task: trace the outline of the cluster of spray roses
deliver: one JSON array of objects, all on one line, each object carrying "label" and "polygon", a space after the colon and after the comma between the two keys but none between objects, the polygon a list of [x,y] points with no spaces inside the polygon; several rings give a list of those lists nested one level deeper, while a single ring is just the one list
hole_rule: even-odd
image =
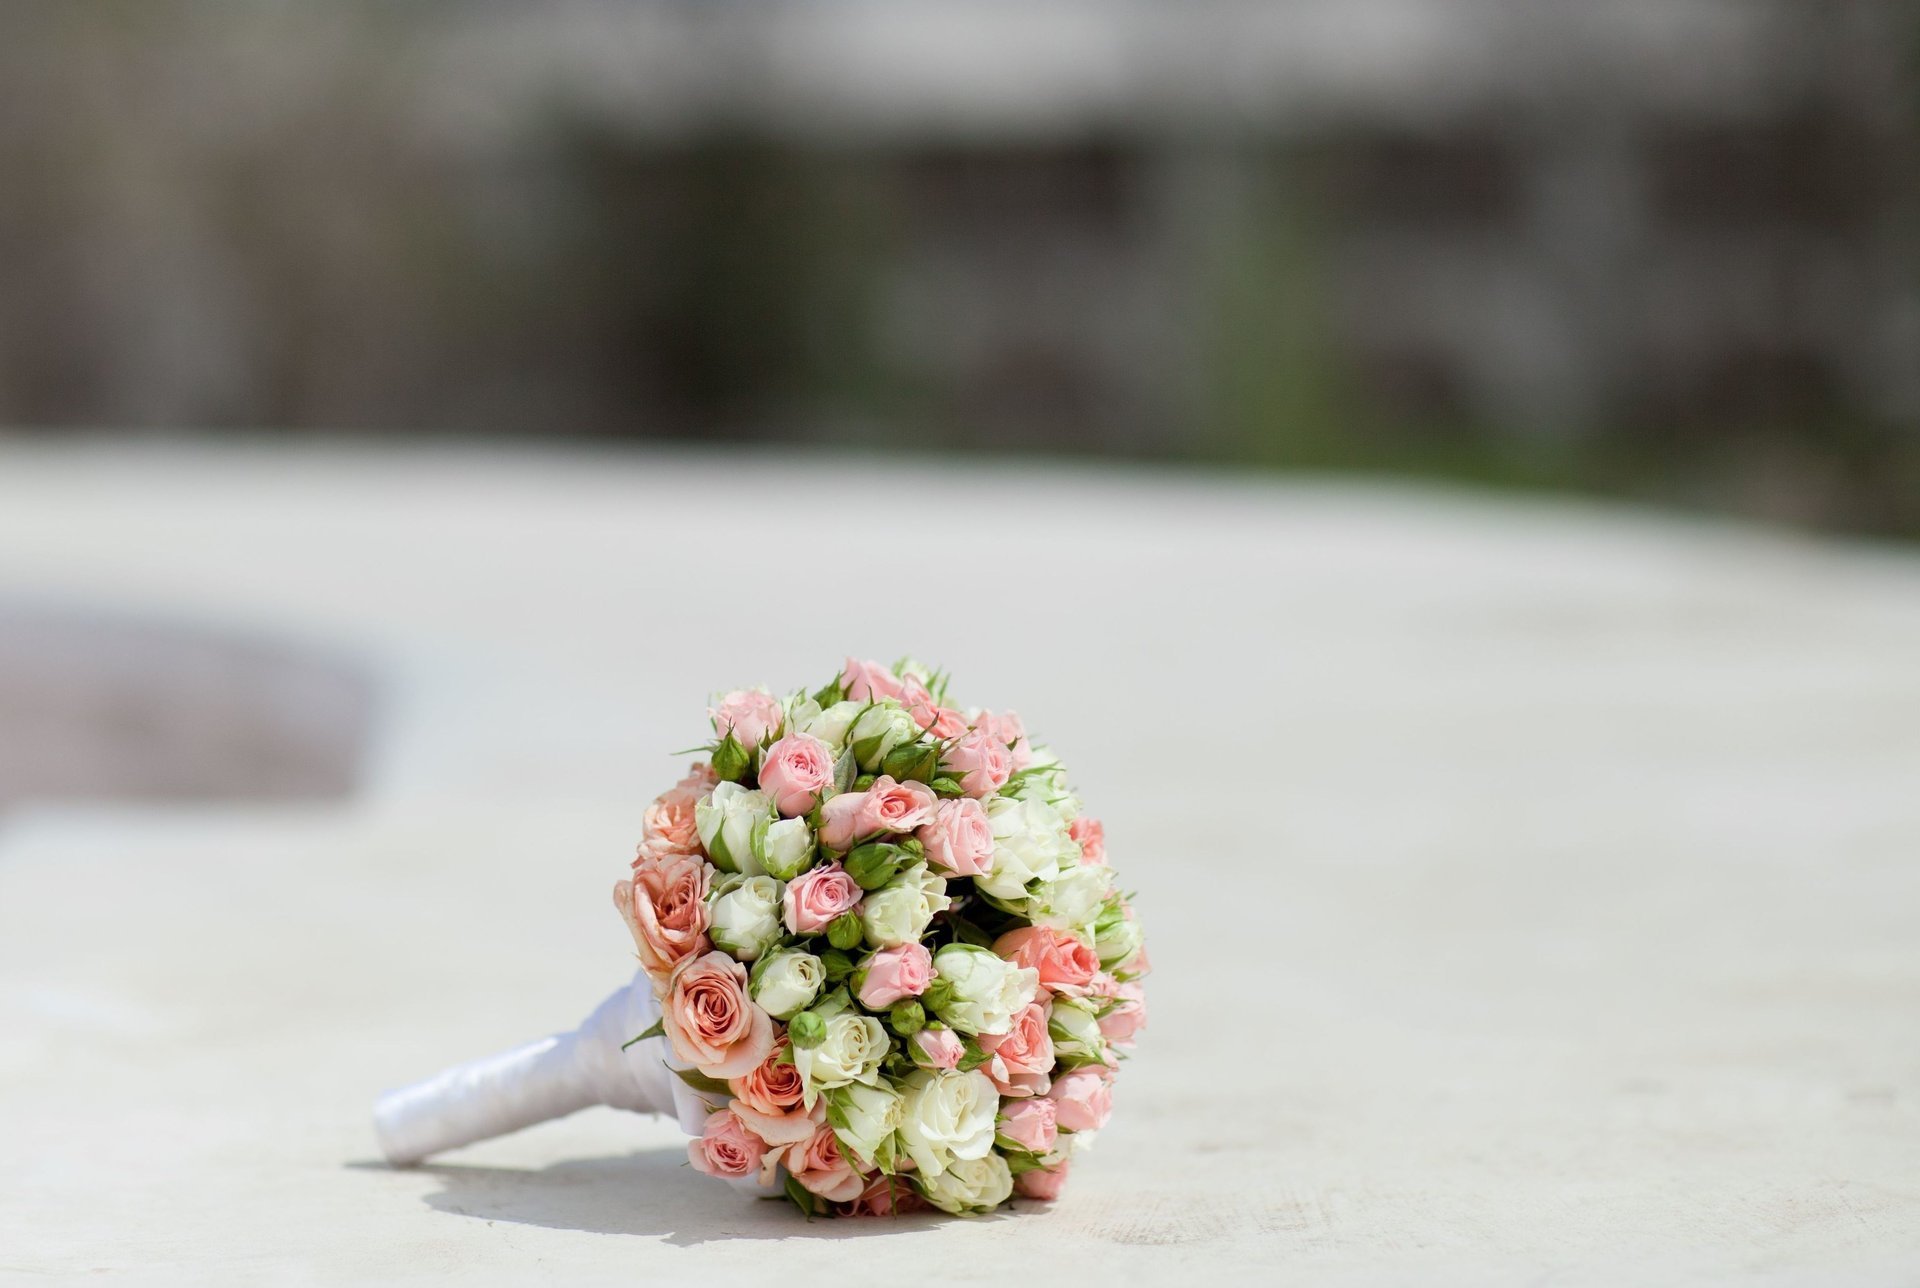
[{"label": "cluster of spray roses", "polygon": [[1115,1069],[1146,1018],[1140,980],[1149,968],[1131,906],[1113,886],[1100,822],[1082,813],[1057,758],[1030,743],[1017,716],[949,706],[945,678],[908,661],[891,668],[853,659],[821,690],[779,698],[764,689],[728,692],[709,711],[715,734],[706,762],[650,806],[631,875],[614,893],[662,1006],[659,1026],[685,1079],[712,1107],[703,1134],[689,1144],[692,1166],[711,1175],[780,1184],[808,1214],[884,1214],[930,1205],[954,1213],[989,1212],[1015,1194],[1048,1201],[1058,1195],[1074,1155],[1108,1119]]}]

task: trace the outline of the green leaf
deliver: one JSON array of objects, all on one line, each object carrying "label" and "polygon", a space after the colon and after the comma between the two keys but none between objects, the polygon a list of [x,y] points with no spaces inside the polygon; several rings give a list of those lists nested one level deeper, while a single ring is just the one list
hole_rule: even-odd
[{"label": "green leaf", "polygon": [[731,1088],[726,1082],[707,1076],[696,1069],[680,1070],[674,1069],[674,1074],[692,1089],[703,1094],[731,1097]]},{"label": "green leaf", "polygon": [[621,1048],[623,1051],[640,1042],[653,1037],[661,1036],[665,1030],[663,1020],[657,1020],[654,1024],[642,1033],[622,1044]]},{"label": "green leaf", "polygon": [[[834,785],[836,793],[845,793],[850,791],[858,774],[858,765],[851,749],[845,749],[834,763]],[[814,825],[817,831],[818,825],[817,821]]]},{"label": "green leaf", "polygon": [[974,1039],[968,1038],[965,1043],[965,1050],[957,1066],[960,1072],[969,1072],[975,1070],[989,1059],[988,1053],[978,1045]]},{"label": "green leaf", "polygon": [[816,1196],[809,1192],[790,1174],[785,1180],[784,1189],[787,1197],[811,1220],[816,1214],[818,1201]]}]

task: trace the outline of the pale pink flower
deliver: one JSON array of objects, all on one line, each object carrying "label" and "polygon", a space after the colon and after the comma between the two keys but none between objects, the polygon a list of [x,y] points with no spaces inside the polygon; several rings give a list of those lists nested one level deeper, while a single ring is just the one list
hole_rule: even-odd
[{"label": "pale pink flower", "polygon": [[684,853],[698,853],[700,848],[695,818],[695,806],[708,789],[681,784],[660,795],[646,810],[643,820],[643,849]]},{"label": "pale pink flower", "polygon": [[930,1206],[903,1177],[877,1174],[869,1178],[865,1190],[844,1210],[847,1216],[887,1216],[928,1210]]},{"label": "pale pink flower", "polygon": [[758,778],[759,788],[770,797],[777,811],[784,817],[796,817],[810,812],[834,782],[834,755],[825,742],[809,734],[794,732],[782,737],[767,749]]},{"label": "pale pink flower", "polygon": [[767,1151],[766,1143],[749,1131],[735,1114],[726,1108],[710,1114],[700,1136],[689,1142],[688,1152],[691,1166],[704,1173],[721,1178],[738,1178],[753,1175],[760,1167]]},{"label": "pale pink flower", "polygon": [[1012,758],[1007,746],[976,726],[941,752],[940,763],[942,772],[956,777],[966,795],[977,798],[990,796],[1006,783],[1012,771]]},{"label": "pale pink flower", "polygon": [[998,713],[982,710],[971,712],[972,727],[983,732],[994,741],[1008,749],[1012,770],[1018,772],[1028,767],[1032,761],[1032,750],[1022,721],[1017,713],[1010,711]]},{"label": "pale pink flower", "polygon": [[746,966],[717,950],[682,962],[671,977],[662,1005],[664,1033],[677,1057],[711,1077],[723,1079],[748,1075],[775,1050],[775,1034],[771,1017],[748,997]]},{"label": "pale pink flower", "polygon": [[820,843],[831,850],[846,851],[863,839],[885,833],[909,832],[932,819],[938,802],[930,788],[918,782],[896,782],[891,776],[881,775],[866,791],[845,793],[831,797],[822,808],[822,822],[819,834]]},{"label": "pale pink flower", "polygon": [[1045,926],[1030,926],[1003,935],[992,945],[995,954],[1020,966],[1034,968],[1038,974],[1041,987],[1055,994],[1077,997],[1086,995],[1099,969],[1098,952],[1069,933]]},{"label": "pale pink flower", "polygon": [[1068,1177],[1070,1164],[1064,1161],[1053,1166],[1025,1171],[1015,1178],[1015,1192],[1023,1197],[1040,1201],[1052,1201],[1058,1198]]},{"label": "pale pink flower", "polygon": [[862,1006],[871,1011],[883,1010],[908,997],[918,996],[925,991],[932,979],[931,955],[925,945],[915,942],[880,950],[871,955],[862,967],[864,977],[859,987],[858,998]]},{"label": "pale pink flower", "polygon": [[929,697],[926,701],[916,702],[909,707],[909,712],[921,729],[939,741],[946,741],[954,738],[965,732],[968,727],[966,716],[957,710],[936,705]]},{"label": "pale pink flower", "polygon": [[950,1070],[956,1068],[965,1053],[965,1045],[959,1035],[950,1029],[925,1028],[913,1035],[908,1044],[910,1056],[918,1067],[931,1070]]},{"label": "pale pink flower", "polygon": [[1103,1036],[1114,1045],[1124,1048],[1133,1048],[1137,1033],[1145,1026],[1147,1015],[1143,986],[1136,982],[1117,984],[1115,995],[1119,1000],[1099,1018],[1099,1026]]},{"label": "pale pink flower", "polygon": [[723,739],[730,733],[741,746],[751,752],[770,734],[778,731],[783,719],[783,711],[779,700],[763,690],[733,690],[722,697],[718,706],[710,708],[708,713],[718,737]]},{"label": "pale pink flower", "polygon": [[900,699],[903,693],[903,682],[890,669],[874,661],[862,661],[849,657],[845,662],[840,679],[841,687],[848,699],[865,703],[891,698]]},{"label": "pale pink flower", "polygon": [[954,876],[982,876],[992,870],[993,840],[992,828],[984,806],[975,799],[950,799],[937,801],[933,820],[917,828],[916,836],[924,845],[929,863],[946,874]]},{"label": "pale pink flower", "polygon": [[783,894],[784,923],[794,934],[816,934],[824,932],[834,919],[851,910],[860,902],[863,892],[838,861],[810,869],[786,884]]},{"label": "pale pink flower", "polygon": [[1003,1105],[997,1131],[1028,1152],[1045,1155],[1054,1148],[1057,1138],[1056,1107],[1053,1101],[1043,1097],[1015,1101]]},{"label": "pale pink flower", "polygon": [[1111,1112],[1112,1071],[1102,1068],[1086,1067],[1067,1072],[1054,1081],[1048,1095],[1056,1103],[1056,1120],[1060,1128],[1075,1131],[1096,1130],[1105,1124]]}]

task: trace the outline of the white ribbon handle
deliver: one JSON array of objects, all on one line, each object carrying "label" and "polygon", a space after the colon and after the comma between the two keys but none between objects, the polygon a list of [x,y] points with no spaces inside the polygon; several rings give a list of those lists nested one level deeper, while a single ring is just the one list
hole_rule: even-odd
[{"label": "white ribbon handle", "polygon": [[458,1065],[424,1081],[381,1095],[374,1108],[374,1127],[384,1156],[393,1166],[411,1166],[446,1150],[489,1139],[592,1106],[607,1105],[636,1112],[674,1115],[688,1135],[700,1135],[709,1111],[703,1100],[672,1073],[670,1046],[658,1037],[621,1048],[661,1018],[648,978],[640,972],[631,983],[609,996],[576,1030],[547,1037],[495,1055]]}]

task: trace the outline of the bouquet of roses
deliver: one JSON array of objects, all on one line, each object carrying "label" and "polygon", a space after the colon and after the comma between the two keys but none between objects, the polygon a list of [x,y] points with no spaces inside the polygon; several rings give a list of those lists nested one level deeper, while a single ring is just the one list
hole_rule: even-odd
[{"label": "bouquet of roses", "polygon": [[688,1155],[701,1172],[784,1193],[809,1214],[874,1214],[929,1204],[952,1213],[988,1212],[1012,1196],[1055,1198],[1074,1156],[1107,1120],[1116,1067],[1144,1022],[1145,952],[1129,901],[1114,888],[1099,821],[1083,813],[1057,758],[1030,742],[1017,715],[954,707],[944,677],[906,661],[892,668],[851,660],[825,687],[780,698],[762,689],[727,692],[710,710],[714,733],[705,761],[650,806],[631,875],[614,889],[661,1017],[627,1045],[663,1037],[672,1070],[697,1103]]}]

